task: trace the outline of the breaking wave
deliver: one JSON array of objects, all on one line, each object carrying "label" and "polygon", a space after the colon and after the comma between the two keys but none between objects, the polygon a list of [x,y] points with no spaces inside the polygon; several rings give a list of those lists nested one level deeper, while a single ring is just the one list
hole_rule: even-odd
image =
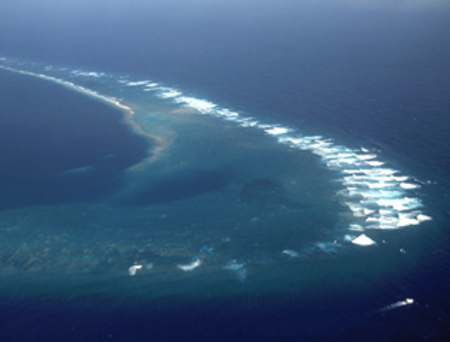
[{"label": "breaking wave", "polygon": [[[128,88],[132,87],[142,92],[187,108],[199,115],[206,115],[230,122],[244,129],[259,130],[276,142],[303,151],[308,151],[316,156],[324,167],[334,171],[341,188],[336,194],[340,200],[348,209],[348,226],[336,232],[333,242],[327,241],[318,241],[309,249],[322,251],[331,255],[339,248],[346,245],[372,246],[378,244],[377,235],[371,233],[377,230],[395,230],[417,225],[433,219],[425,213],[423,203],[415,191],[421,186],[418,181],[396,169],[388,166],[374,151],[363,147],[351,148],[338,143],[333,139],[318,135],[304,135],[296,128],[274,123],[266,123],[257,118],[246,116],[239,112],[228,109],[207,100],[183,95],[182,91],[171,87],[163,86],[153,80],[134,80],[122,77],[116,77],[100,72],[72,70],[50,66],[44,68],[44,73],[26,71],[6,65],[0,66],[3,68],[56,82],[73,89],[123,107],[120,99],[99,94],[98,92],[76,84],[78,78],[100,79],[107,77],[114,80],[119,87]],[[240,281],[244,281],[248,275],[245,262],[239,263],[233,260],[223,268],[233,272]],[[183,271],[191,271],[201,266],[201,259],[196,259],[192,263],[178,266]],[[287,249],[279,252],[291,258],[302,257],[305,253]],[[70,81],[65,80],[63,74],[59,77],[45,74],[45,72],[67,72],[75,78]],[[129,274],[133,275],[139,270],[138,266],[131,266]],[[3,64],[14,63],[7,59],[2,59]]]}]

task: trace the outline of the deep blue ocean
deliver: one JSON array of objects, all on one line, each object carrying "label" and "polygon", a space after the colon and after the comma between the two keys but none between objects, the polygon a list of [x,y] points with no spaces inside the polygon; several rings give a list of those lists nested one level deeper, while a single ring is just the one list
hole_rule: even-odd
[{"label": "deep blue ocean", "polygon": [[227,1],[177,0],[145,2],[28,0],[0,3],[0,341],[446,341],[450,340],[450,210],[450,5],[443,1],[412,2],[366,1]]}]

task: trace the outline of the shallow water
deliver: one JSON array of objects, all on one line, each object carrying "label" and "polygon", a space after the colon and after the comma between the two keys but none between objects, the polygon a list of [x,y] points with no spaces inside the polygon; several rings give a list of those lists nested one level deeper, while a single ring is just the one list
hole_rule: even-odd
[{"label": "shallow water", "polygon": [[[278,293],[296,297],[300,293],[326,296],[330,292],[366,291],[374,280],[379,285],[397,275],[409,272],[439,231],[443,216],[426,205],[430,199],[426,183],[409,176],[377,155],[379,151],[358,146],[344,146],[336,138],[329,139],[314,132],[305,132],[281,122],[269,123],[222,108],[207,101],[184,96],[180,90],[123,76],[73,69],[69,67],[24,64],[6,58],[3,72],[20,81],[30,78],[35,82],[72,89],[75,103],[85,96],[94,97],[100,107],[117,103],[133,110],[133,117],[127,119],[130,138],[146,142],[148,150],[146,157],[139,142],[141,159],[115,169],[114,183],[101,181],[107,188],[99,195],[92,186],[78,180],[98,166],[80,161],[63,170],[56,166],[49,174],[77,182],[77,192],[93,191],[89,198],[76,198],[64,187],[66,198],[40,203],[18,199],[13,208],[5,204],[1,212],[3,293],[9,296],[43,296],[57,300],[65,297],[78,298],[95,295],[97,302],[120,297],[122,304],[177,296],[178,300],[199,300],[230,295]],[[123,146],[123,156],[136,148]],[[103,157],[111,155],[110,149],[102,149]],[[56,165],[41,158],[40,165]]]},{"label": "shallow water", "polygon": [[[9,341],[362,341],[450,341],[450,283],[448,239],[450,194],[449,45],[448,3],[440,0],[420,1],[224,1],[83,1],[3,1],[0,5],[0,64],[23,74],[0,69],[0,341]],[[15,129],[5,128],[5,115]]]}]

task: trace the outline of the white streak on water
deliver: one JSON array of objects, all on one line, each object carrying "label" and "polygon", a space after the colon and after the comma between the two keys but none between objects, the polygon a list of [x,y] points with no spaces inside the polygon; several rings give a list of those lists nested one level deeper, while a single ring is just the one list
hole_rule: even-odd
[{"label": "white streak on water", "polygon": [[376,244],[376,242],[368,237],[364,234],[363,234],[358,237],[352,240],[351,242],[354,244],[362,246],[370,246]]},{"label": "white streak on water", "polygon": [[400,188],[401,187],[405,189],[415,189],[420,187],[420,185],[410,183],[406,183],[404,182],[400,184]]},{"label": "white streak on water", "polygon": [[390,305],[386,306],[382,308],[375,312],[379,313],[395,309],[401,307],[409,305],[411,305],[414,303],[414,299],[410,298],[407,298],[403,301],[399,301]]},{"label": "white streak on water", "polygon": [[297,252],[292,250],[283,250],[282,253],[288,255],[290,257],[298,257],[301,255]]},{"label": "white streak on water", "polygon": [[272,127],[270,128],[265,130],[266,133],[272,135],[279,135],[288,133],[290,130],[290,129],[283,127]]},{"label": "white streak on water", "polygon": [[128,272],[129,270],[129,275],[131,276],[135,276],[138,269],[139,270],[144,266],[142,265],[134,265],[130,267],[129,266]]},{"label": "white streak on water", "polygon": [[197,258],[196,260],[188,264],[181,264],[177,265],[178,268],[185,272],[188,272],[193,271],[193,270],[201,265],[201,260]]}]

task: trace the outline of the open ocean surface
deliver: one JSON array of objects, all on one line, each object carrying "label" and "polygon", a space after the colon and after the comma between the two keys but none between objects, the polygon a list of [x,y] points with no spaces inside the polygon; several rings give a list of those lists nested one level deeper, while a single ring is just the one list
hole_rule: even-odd
[{"label": "open ocean surface", "polygon": [[449,249],[450,167],[450,7],[441,1],[403,3],[339,1],[333,4],[283,1],[214,2],[198,1],[132,2],[45,2],[20,1],[0,4],[0,341],[450,341],[450,253]]}]

